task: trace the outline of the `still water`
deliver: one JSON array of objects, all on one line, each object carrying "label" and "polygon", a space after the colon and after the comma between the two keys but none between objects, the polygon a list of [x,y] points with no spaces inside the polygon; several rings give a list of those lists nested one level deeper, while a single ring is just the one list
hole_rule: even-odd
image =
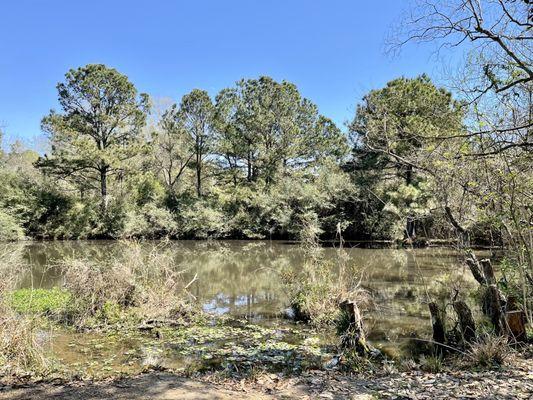
[{"label": "still water", "polygon": [[[200,304],[206,312],[218,315],[228,314],[240,318],[245,318],[261,325],[272,325],[274,321],[283,319],[288,306],[287,294],[281,282],[281,273],[288,271],[298,272],[305,261],[305,254],[296,243],[277,241],[175,241],[159,244],[162,251],[171,252],[177,270],[183,271],[186,280],[194,281],[189,288],[192,298]],[[456,288],[468,286],[473,282],[469,272],[461,262],[461,257],[455,250],[447,248],[407,249],[371,249],[354,245],[345,247],[345,268],[359,280],[361,287],[368,291],[372,299],[363,309],[369,338],[375,342],[395,342],[399,339],[429,332],[430,324],[426,305],[429,298],[436,296],[445,296]],[[66,241],[62,242],[42,242],[19,245],[21,256],[29,268],[20,285],[26,287],[44,287],[61,286],[62,280],[57,263],[69,259],[104,260],[123,257],[128,248],[125,243],[109,241]],[[338,249],[329,247],[322,250],[326,259],[337,260]],[[146,251],[153,251],[155,242],[145,242]]]}]

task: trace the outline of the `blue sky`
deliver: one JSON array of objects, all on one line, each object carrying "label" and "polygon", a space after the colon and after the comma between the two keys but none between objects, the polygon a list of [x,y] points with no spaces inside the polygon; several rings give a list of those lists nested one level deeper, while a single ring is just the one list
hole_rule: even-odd
[{"label": "blue sky", "polygon": [[402,75],[413,76],[425,72],[438,79],[440,70],[431,47],[411,45],[398,57],[392,58],[384,53],[384,41],[392,23],[398,21],[408,2],[396,0],[369,1],[365,0],[191,0],[187,1],[175,0],[92,0],[88,1],[46,0],[7,0],[0,3],[0,122],[10,139],[21,138],[31,146],[36,146],[36,139],[40,134],[40,119],[52,108],[58,109],[55,86],[68,69],[91,63],[104,63],[127,75],[139,90],[156,97],[170,97],[176,100],[193,88],[204,88],[214,95],[222,88],[230,86],[238,79],[269,75],[279,80],[285,79],[296,83],[302,93],[318,105],[321,113],[333,119],[340,125],[352,117],[356,105],[364,93]]}]

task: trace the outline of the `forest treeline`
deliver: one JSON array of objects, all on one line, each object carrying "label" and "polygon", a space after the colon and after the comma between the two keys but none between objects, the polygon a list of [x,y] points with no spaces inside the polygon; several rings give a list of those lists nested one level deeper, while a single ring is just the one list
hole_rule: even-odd
[{"label": "forest treeline", "polygon": [[317,105],[302,95],[294,84],[265,77],[241,80],[213,96],[198,88],[185,95],[177,104],[166,104],[139,93],[128,77],[104,65],[92,64],[70,70],[56,87],[60,108],[43,117],[42,126],[50,145],[46,154],[38,154],[16,143],[0,155],[0,239],[41,238],[277,238],[334,237],[340,232],[348,239],[455,238],[461,246],[481,242],[512,247],[519,265],[533,266],[533,196],[532,149],[533,81],[530,10],[529,2],[481,2],[457,0],[450,2],[424,1],[395,29],[387,47],[394,52],[409,42],[435,42],[441,48],[466,45],[465,59],[448,78],[446,88],[437,86],[428,76],[401,77],[365,94],[344,130],[319,112]]},{"label": "forest treeline", "polygon": [[[60,109],[42,118],[42,128],[47,134],[51,150],[40,155],[15,143],[10,150],[1,154],[0,237],[7,240],[26,237],[53,239],[157,237],[186,238],[300,238],[304,233],[332,239],[340,229],[346,239],[447,238],[468,233],[468,238],[500,244],[507,230],[521,229],[514,213],[530,212],[531,179],[529,150],[519,146],[490,154],[497,141],[493,135],[470,135],[471,107],[423,75],[412,79],[401,77],[365,95],[345,133],[310,100],[303,97],[293,83],[263,77],[238,81],[234,86],[220,91],[214,98],[201,88],[189,92],[176,104],[159,104],[139,92],[126,76],[104,65],[91,64],[69,71],[57,86]],[[522,93],[513,100],[532,101]],[[477,121],[478,129],[484,129],[483,121]]]}]

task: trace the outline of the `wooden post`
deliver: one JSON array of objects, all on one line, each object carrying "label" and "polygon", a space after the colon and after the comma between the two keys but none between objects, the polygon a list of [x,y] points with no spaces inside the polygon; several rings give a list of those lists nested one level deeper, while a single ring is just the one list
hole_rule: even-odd
[{"label": "wooden post", "polygon": [[506,325],[510,339],[516,342],[522,342],[526,341],[527,337],[526,328],[526,318],[525,313],[519,306],[516,296],[509,296],[507,300],[506,309],[505,319]]},{"label": "wooden post", "polygon": [[505,317],[506,324],[508,331],[511,340],[518,342],[522,342],[526,341],[527,337],[526,328],[526,319],[524,311],[520,310],[507,311]]},{"label": "wooden post", "polygon": [[475,340],[476,336],[476,328],[473,316],[471,311],[467,304],[463,301],[460,300],[453,303],[454,309],[458,317],[459,323],[460,328],[463,339],[467,344]]}]

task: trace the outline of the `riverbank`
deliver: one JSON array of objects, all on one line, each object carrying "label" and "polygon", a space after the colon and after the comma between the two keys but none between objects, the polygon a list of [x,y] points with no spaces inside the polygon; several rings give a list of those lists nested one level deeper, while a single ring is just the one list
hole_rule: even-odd
[{"label": "riverbank", "polygon": [[516,358],[507,365],[497,369],[484,371],[452,370],[436,373],[430,373],[419,370],[400,372],[393,367],[385,368],[373,373],[366,372],[354,374],[348,374],[337,371],[312,370],[293,377],[280,374],[263,374],[245,379],[224,379],[219,375],[213,374],[191,377],[178,376],[167,372],[151,372],[128,378],[103,380],[98,382],[88,381],[44,383],[36,383],[28,385],[8,385],[0,387],[0,400],[42,399],[93,400],[100,399],[127,400],[148,399],[310,399],[356,399],[361,400],[382,399],[529,399],[533,394],[533,360],[529,358]]}]

